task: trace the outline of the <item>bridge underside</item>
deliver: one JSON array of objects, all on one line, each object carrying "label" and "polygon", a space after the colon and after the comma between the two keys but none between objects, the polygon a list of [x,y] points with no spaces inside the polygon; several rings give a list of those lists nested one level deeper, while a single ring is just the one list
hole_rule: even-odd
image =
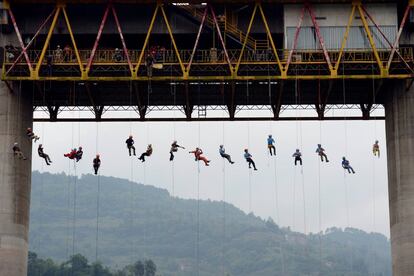
[{"label": "bridge underside", "polygon": [[[49,116],[35,119],[40,121],[99,120],[103,121],[118,120],[170,120],[179,118],[173,117],[171,112],[163,116],[157,116],[156,111],[164,111],[179,110],[183,112],[182,120],[261,120],[265,119],[284,120],[296,119],[296,117],[283,116],[283,111],[289,107],[299,109],[309,109],[314,110],[313,115],[307,116],[302,119],[335,119],[325,115],[330,106],[341,109],[359,108],[361,112],[349,119],[370,119],[379,117],[371,117],[370,113],[379,105],[384,104],[387,92],[392,81],[378,80],[334,80],[324,81],[320,80],[272,81],[245,81],[216,82],[200,81],[172,82],[64,82],[40,82],[22,81],[21,86],[24,92],[33,94],[35,110],[46,110]],[[59,117],[59,113],[66,110],[91,110],[90,116],[85,118],[73,117]],[[123,110],[129,109],[137,112],[131,117],[121,119],[117,116],[102,116],[106,111]],[[263,117],[253,113],[249,117],[237,116],[240,110],[265,110],[272,111]],[[214,114],[213,110],[224,110],[226,115],[221,117],[209,116],[207,112]],[[344,119],[343,115],[336,119]]]}]

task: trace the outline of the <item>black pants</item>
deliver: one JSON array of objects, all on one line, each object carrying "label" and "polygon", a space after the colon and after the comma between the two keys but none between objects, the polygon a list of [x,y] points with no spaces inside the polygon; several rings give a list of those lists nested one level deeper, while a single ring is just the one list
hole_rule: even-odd
[{"label": "black pants", "polygon": [[324,161],[324,157],[325,157],[325,161],[327,162],[329,162],[329,161],[326,154],[324,153],[319,153],[320,159],[321,157],[321,162],[323,162]]},{"label": "black pants", "polygon": [[170,151],[170,159],[168,160],[173,161],[174,157],[173,151]]},{"label": "black pants", "polygon": [[250,169],[252,164],[254,166],[252,167],[256,170],[257,170],[255,164],[255,163],[251,158],[247,158],[246,160],[248,163]]},{"label": "black pants", "polygon": [[[268,145],[268,150],[269,148],[270,155],[276,155],[276,149],[274,145]],[[272,152],[273,149],[273,154]]]},{"label": "black pants", "polygon": [[295,165],[296,167],[298,160],[300,163],[300,165],[302,165],[302,161],[301,157],[295,157]]},{"label": "black pants", "polygon": [[142,160],[140,161],[145,162],[145,156],[149,157],[151,155],[146,152],[144,152],[144,154],[143,152],[139,158],[139,160]]},{"label": "black pants", "polygon": [[52,162],[49,156],[50,155],[44,154],[40,155],[41,158],[45,158],[44,159],[47,165],[50,165],[51,161]]},{"label": "black pants", "polygon": [[226,153],[222,154],[221,153],[221,157],[222,157],[228,160],[229,163],[233,163],[232,159],[231,161],[231,156],[228,154],[224,154]]},{"label": "black pants", "polygon": [[136,155],[136,151],[134,146],[132,144],[131,146],[127,146],[127,147],[129,151],[129,156],[131,156],[131,148],[133,151],[133,155],[135,156]]},{"label": "black pants", "polygon": [[95,173],[96,176],[98,173],[99,167],[101,166],[97,165],[95,165],[93,166]]}]

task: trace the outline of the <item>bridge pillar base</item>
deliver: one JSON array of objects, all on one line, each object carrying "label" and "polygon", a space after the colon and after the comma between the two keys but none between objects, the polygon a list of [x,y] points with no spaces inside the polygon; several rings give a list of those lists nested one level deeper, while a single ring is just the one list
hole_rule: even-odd
[{"label": "bridge pillar base", "polygon": [[[28,244],[29,215],[31,180],[31,152],[32,146],[25,133],[25,129],[32,126],[33,121],[32,100],[32,92],[24,93],[16,83],[12,86],[14,91],[9,90],[4,82],[0,80],[0,275],[21,276],[27,276]],[[14,142],[18,142],[27,160],[23,160],[19,159],[13,155],[12,147]]]},{"label": "bridge pillar base", "polygon": [[393,276],[399,276],[414,275],[414,171],[414,88],[410,88],[407,92],[403,80],[395,83],[385,106],[388,165],[389,201],[391,238],[392,258]]}]

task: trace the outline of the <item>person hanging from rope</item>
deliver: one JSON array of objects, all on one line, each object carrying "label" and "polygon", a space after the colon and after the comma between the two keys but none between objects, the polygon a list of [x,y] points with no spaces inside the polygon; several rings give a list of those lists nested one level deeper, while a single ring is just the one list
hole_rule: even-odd
[{"label": "person hanging from rope", "polygon": [[76,152],[75,156],[76,162],[78,162],[82,159],[83,155],[83,149],[80,145],[78,149]]},{"label": "person hanging from rope", "polygon": [[299,162],[302,167],[302,154],[299,149],[295,149],[297,150],[293,153],[292,157],[295,157],[295,160],[294,163],[296,167],[298,160]]},{"label": "person hanging from rope", "polygon": [[48,154],[44,153],[44,150],[42,144],[39,144],[38,151],[38,153],[39,157],[44,158],[45,161],[48,166],[49,166],[51,162],[52,164],[52,162]]},{"label": "person hanging from rope", "polygon": [[231,156],[230,155],[225,153],[225,150],[224,145],[220,145],[219,152],[221,157],[225,158],[226,159],[227,159],[230,164],[233,164],[236,163],[231,160]]},{"label": "person hanging from rope", "polygon": [[321,159],[321,163],[322,162],[324,161],[324,157],[325,157],[325,161],[327,162],[329,162],[328,158],[325,152],[325,150],[326,149],[322,148],[321,144],[318,144],[316,151],[317,152]]},{"label": "person hanging from rope", "polygon": [[77,152],[77,148],[73,148],[69,153],[65,154],[64,153],[64,157],[67,157],[72,160],[75,159],[76,154]]},{"label": "person hanging from rope", "polygon": [[348,171],[348,173],[351,173],[351,171],[354,175],[355,173],[354,169],[350,166],[350,162],[344,157],[342,159],[342,167]]},{"label": "person hanging from rope", "polygon": [[14,156],[16,156],[20,159],[26,160],[27,159],[24,155],[19,146],[17,142],[15,143],[14,144],[12,149],[13,149]]},{"label": "person hanging from rope", "polygon": [[97,175],[101,164],[100,156],[98,153],[95,158],[93,160],[93,166],[95,175]]},{"label": "person hanging from rope", "polygon": [[203,152],[201,148],[195,147],[197,148],[193,151],[188,152],[191,153],[193,153],[195,157],[195,161],[200,161],[200,160],[204,162],[205,164],[205,166],[209,166],[210,160],[209,161],[206,157],[202,156]]},{"label": "person hanging from rope", "polygon": [[[275,141],[272,136],[271,133],[269,136],[268,134],[267,142],[268,148],[271,156],[274,155],[276,156],[276,149],[274,145]],[[273,154],[272,152],[273,149]]]},{"label": "person hanging from rope", "polygon": [[379,159],[380,157],[380,151],[379,142],[380,141],[376,140],[373,146],[373,152],[374,156],[378,156]]},{"label": "person hanging from rope", "polygon": [[168,160],[173,161],[174,157],[174,152],[177,152],[178,150],[178,148],[186,149],[185,148],[179,145],[178,145],[176,140],[175,139],[171,145],[170,154],[170,159]]},{"label": "person hanging from rope", "polygon": [[152,69],[155,62],[154,57],[151,53],[148,53],[147,58],[146,56],[146,61],[147,75],[148,77],[152,77],[152,71],[153,71]]},{"label": "person hanging from rope", "polygon": [[32,130],[32,128],[27,128],[26,133],[27,137],[31,139],[32,140],[34,140],[35,144],[40,138],[40,137],[34,134]]},{"label": "person hanging from rope", "polygon": [[145,156],[149,157],[150,156],[152,155],[153,149],[151,144],[149,144],[146,151],[140,155],[142,156],[139,157],[139,161],[140,160],[143,162],[145,162]]},{"label": "person hanging from rope", "polygon": [[127,139],[125,143],[127,144],[127,147],[129,152],[129,156],[131,156],[131,150],[133,151],[133,155],[136,156],[136,150],[134,146],[134,142],[133,137],[131,134],[128,139]]},{"label": "person hanging from rope", "polygon": [[254,169],[254,170],[258,170],[257,169],[255,165],[255,162],[253,161],[252,156],[248,151],[248,149],[246,149],[244,150],[245,154],[244,152],[244,157],[246,160],[247,163],[248,161],[249,170],[251,167],[252,165]]}]

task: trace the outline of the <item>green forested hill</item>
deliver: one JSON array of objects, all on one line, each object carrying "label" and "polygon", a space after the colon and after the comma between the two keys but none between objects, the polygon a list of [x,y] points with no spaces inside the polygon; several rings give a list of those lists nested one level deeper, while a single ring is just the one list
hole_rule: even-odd
[{"label": "green forested hill", "polygon": [[[126,180],[108,177],[100,177],[100,202],[98,236],[98,255],[101,262],[114,268],[120,268],[139,259],[151,258],[156,263],[160,275],[197,275],[197,255],[200,275],[293,275],[391,275],[390,245],[386,237],[379,234],[368,233],[355,229],[329,229],[322,235],[303,235],[275,225],[272,220],[264,220],[251,214],[246,214],[232,205],[225,204],[225,227],[224,229],[223,202],[199,201],[199,236],[197,236],[197,201],[171,197],[167,191],[159,188],[132,183]],[[67,260],[73,250],[85,256],[90,260],[95,261],[97,225],[97,176],[85,175],[77,180],[64,174],[54,175],[34,172],[32,180],[30,240],[31,250],[36,252],[41,257],[49,257],[57,261]],[[76,211],[74,215],[74,194],[76,181]],[[197,238],[199,242],[199,249],[197,253]]]}]

